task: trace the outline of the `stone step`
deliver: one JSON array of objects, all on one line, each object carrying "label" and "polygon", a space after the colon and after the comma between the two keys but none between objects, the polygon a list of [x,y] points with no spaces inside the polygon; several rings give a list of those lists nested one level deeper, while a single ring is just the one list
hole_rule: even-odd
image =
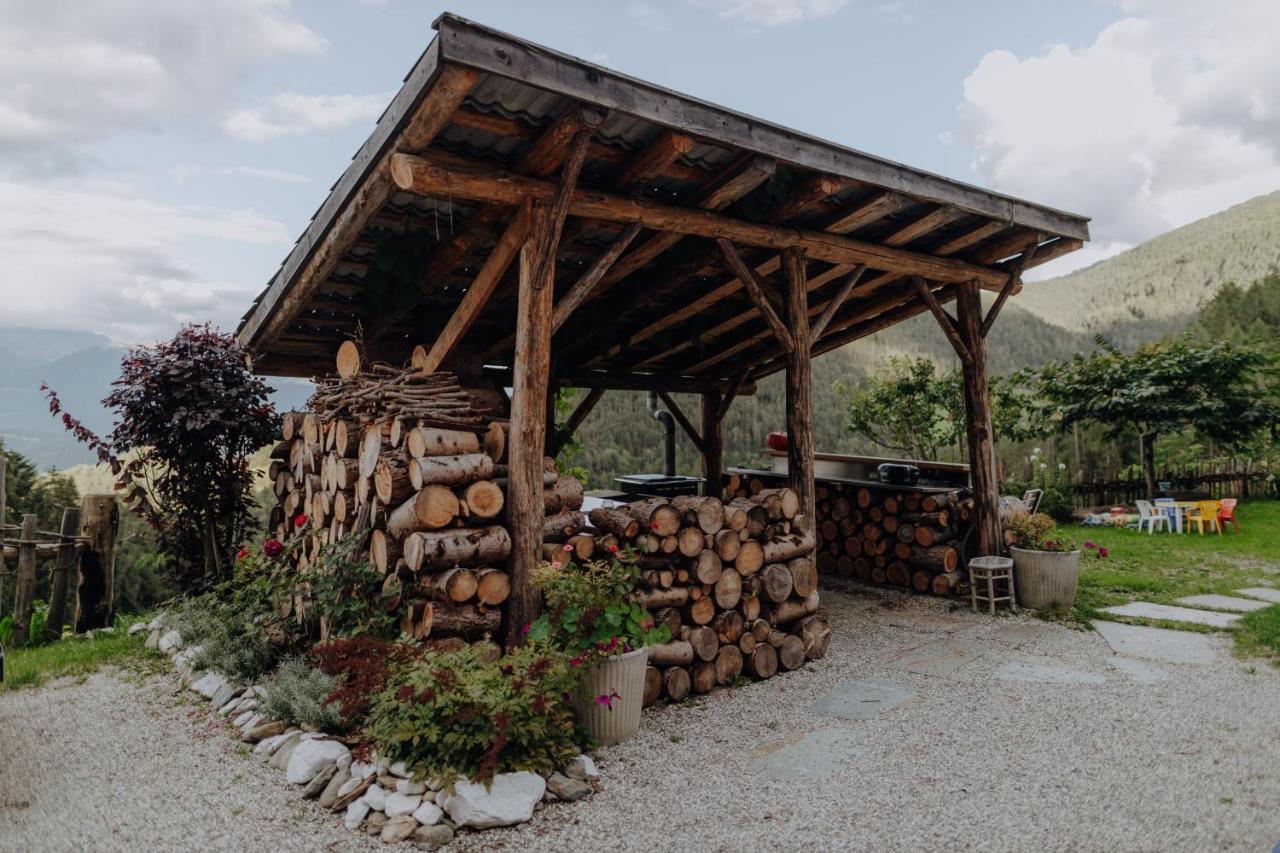
[{"label": "stone step", "polygon": [[1127,604],[1105,608],[1102,611],[1113,615],[1199,624],[1219,628],[1228,628],[1241,618],[1239,615],[1215,612],[1190,608],[1144,602],[1131,602]]},{"label": "stone step", "polygon": [[1217,654],[1208,636],[1200,633],[1132,625],[1098,619],[1093,622],[1095,630],[1117,654],[1150,659],[1176,664],[1207,664],[1215,662]]},{"label": "stone step", "polygon": [[1236,593],[1258,599],[1273,603],[1280,603],[1280,589],[1265,587],[1255,587],[1236,590]]},{"label": "stone step", "polygon": [[1263,609],[1271,605],[1265,602],[1253,599],[1214,594],[1203,594],[1185,597],[1176,600],[1177,604],[1198,608],[1208,608],[1217,610],[1238,612],[1243,613]]}]

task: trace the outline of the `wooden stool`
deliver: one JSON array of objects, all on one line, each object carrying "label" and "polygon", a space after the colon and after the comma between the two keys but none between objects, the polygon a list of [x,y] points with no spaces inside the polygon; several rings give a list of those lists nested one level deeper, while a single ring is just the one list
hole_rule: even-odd
[{"label": "wooden stool", "polygon": [[[990,614],[995,615],[997,601],[1008,601],[1011,609],[1016,611],[1017,607],[1013,570],[1013,559],[1004,557],[978,557],[970,560],[968,564],[970,579],[972,609],[977,613],[979,600],[987,602]],[[1007,594],[998,594],[997,581],[1007,581]],[[979,593],[979,583],[985,583],[985,593]]]}]

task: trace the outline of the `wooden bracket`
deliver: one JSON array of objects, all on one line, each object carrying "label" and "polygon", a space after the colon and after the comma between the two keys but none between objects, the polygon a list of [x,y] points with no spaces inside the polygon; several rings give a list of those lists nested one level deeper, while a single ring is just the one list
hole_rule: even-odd
[{"label": "wooden bracket", "polygon": [[705,452],[705,444],[702,437],[668,393],[664,391],[658,391],[657,394],[677,422],[682,428],[700,453]]},{"label": "wooden bracket", "polygon": [[994,303],[981,323],[980,334],[985,338],[1004,304],[1019,282],[1022,274],[1034,258],[1039,246],[1039,241],[1043,235],[1038,236],[1019,257],[1010,270],[1008,278],[998,295]]},{"label": "wooden bracket", "polygon": [[730,241],[724,238],[717,238],[716,242],[730,270],[737,276],[744,286],[751,300],[768,324],[777,340],[788,353],[795,349],[795,343],[791,335],[768,299],[757,275],[743,260]]},{"label": "wooden bracket", "polygon": [[943,309],[929,286],[921,276],[913,276],[912,280],[920,298],[935,317],[957,354],[963,362],[969,363],[973,360],[971,352],[961,336],[956,320]]},{"label": "wooden bracket", "polygon": [[749,376],[750,369],[746,368],[739,371],[732,379],[718,407],[715,415],[717,422],[723,421],[728,411],[731,404],[737,395],[740,389]]},{"label": "wooden bracket", "polygon": [[594,408],[606,391],[602,388],[592,388],[575,408],[563,426],[557,431],[556,445],[548,455],[558,456],[560,450],[571,440],[582,423]]},{"label": "wooden bracket", "polygon": [[554,261],[555,254],[576,186],[578,176],[584,161],[594,129],[585,128],[576,132],[562,168],[560,180],[548,205],[546,227],[530,235],[535,242],[535,255],[539,269],[534,281],[542,282],[550,279],[547,273]]},{"label": "wooden bracket", "polygon": [[810,332],[811,341],[818,341],[827,327],[865,272],[867,267],[863,264],[858,266],[849,276],[812,326]]}]

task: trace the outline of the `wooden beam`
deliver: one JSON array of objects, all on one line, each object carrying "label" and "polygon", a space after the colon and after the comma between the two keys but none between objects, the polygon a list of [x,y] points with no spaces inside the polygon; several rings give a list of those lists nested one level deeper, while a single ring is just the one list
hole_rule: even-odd
[{"label": "wooden beam", "polygon": [[694,140],[687,135],[668,129],[662,131],[654,141],[645,146],[640,154],[627,160],[612,181],[615,189],[626,192],[637,184],[649,183],[664,171],[668,166],[693,148]]},{"label": "wooden beam", "polygon": [[723,450],[722,423],[719,414],[724,398],[719,392],[711,391],[700,395],[701,434],[704,439],[701,448],[702,474],[704,481],[702,493],[706,496],[721,498],[723,494],[722,476],[723,464]]},{"label": "wooden beam", "polygon": [[896,193],[882,192],[857,206],[839,215],[822,229],[831,233],[847,234],[866,226],[910,204],[910,200]]},{"label": "wooden beam", "polygon": [[[610,390],[653,391],[663,390],[673,393],[702,393],[709,390],[725,391],[733,380],[729,378],[703,377],[666,373],[578,369],[580,370],[556,370],[556,381],[562,388],[601,388]],[[514,381],[514,372],[511,367],[486,365],[484,369],[488,375],[510,387]],[[738,393],[746,397],[755,393],[757,387],[749,381],[742,384]]]},{"label": "wooden beam", "polygon": [[525,242],[528,233],[530,209],[527,203],[512,219],[445,326],[433,343],[422,369],[427,372],[435,372],[445,360],[454,346],[466,333],[492,296]]},{"label": "wooden beam", "polygon": [[[263,351],[292,324],[312,294],[325,281],[348,248],[395,189],[389,174],[393,143],[406,152],[425,150],[481,76],[476,70],[450,65],[439,65],[437,51],[428,50],[415,67],[405,85],[328,196],[259,301],[240,326],[237,336],[242,344]],[[429,89],[420,104],[410,89],[411,84]],[[398,140],[393,136],[402,121],[404,127]]]},{"label": "wooden beam", "polygon": [[962,363],[972,360],[972,355],[965,341],[960,335],[956,322],[941,306],[928,285],[920,276],[913,276],[912,281],[921,300],[935,317]]},{"label": "wooden beam", "polygon": [[[585,128],[576,132],[570,145],[557,186],[548,207],[548,223],[542,233],[531,235],[536,242],[534,250],[540,264],[547,269],[538,271],[539,278],[545,277],[547,270],[554,270],[556,252],[580,171],[585,159],[587,147],[594,130]],[[549,281],[554,286],[553,272]]]},{"label": "wooden beam", "polygon": [[770,327],[774,335],[787,351],[793,350],[796,344],[786,326],[779,317],[765,295],[764,290],[755,272],[742,259],[730,241],[720,237],[716,242],[730,269],[744,286],[751,300]]},{"label": "wooden beam", "polygon": [[783,252],[783,265],[787,280],[787,321],[795,340],[795,347],[787,355],[786,382],[786,415],[788,430],[788,484],[798,495],[802,512],[812,525],[816,520],[815,449],[813,432],[811,344],[807,295],[805,258],[797,250],[790,249]]},{"label": "wooden beam", "polygon": [[1013,268],[1009,273],[1007,281],[980,325],[980,335],[985,338],[1000,312],[1005,302],[1019,283],[1023,272],[1033,260],[1037,252],[1038,244],[1033,243],[1017,260]]},{"label": "wooden beam", "polygon": [[553,333],[559,330],[564,323],[586,299],[623,252],[631,243],[642,229],[638,223],[632,223],[623,232],[592,264],[588,269],[562,297],[556,305],[553,317]]},{"label": "wooden beam", "polygon": [[1007,228],[1009,223],[1001,221],[987,221],[956,237],[944,243],[933,250],[934,254],[945,256],[952,255],[986,239]]},{"label": "wooden beam", "polygon": [[665,391],[660,391],[656,393],[700,453],[705,452],[705,446],[703,437],[688,419],[672,397]]},{"label": "wooden beam", "polygon": [[844,303],[866,270],[866,265],[859,265],[852,274],[850,274],[835,295],[828,303],[821,314],[811,327],[811,335],[814,340],[819,339],[836,313]]},{"label": "wooden beam", "polygon": [[882,241],[887,245],[894,246],[903,246],[960,217],[964,213],[954,208],[940,207],[924,215],[907,225],[891,234]]},{"label": "wooden beam", "polygon": [[990,410],[986,358],[986,345],[981,328],[983,320],[980,291],[976,284],[963,284],[957,287],[957,312],[959,333],[969,349],[970,357],[961,361],[966,416],[971,482],[975,506],[978,556],[1002,555],[1004,543],[999,515],[1000,499],[994,452],[994,432]]},{"label": "wooden beam", "polygon": [[748,378],[750,371],[745,368],[735,374],[716,410],[715,415],[716,422],[721,422],[727,414],[732,403]]},{"label": "wooden beam", "polygon": [[818,202],[833,195],[850,186],[851,182],[822,174],[812,174],[803,179],[796,188],[789,191],[786,199],[769,211],[769,221],[776,223],[784,223]]},{"label": "wooden beam", "polygon": [[[648,200],[623,198],[609,193],[581,189],[573,193],[568,211],[574,215],[621,222],[638,222],[650,229],[714,238],[725,238],[741,244],[775,249],[802,248],[808,257],[833,263],[864,263],[877,270],[925,276],[943,282],[975,281],[995,287],[1003,286],[1004,278],[998,271],[953,259],[938,257],[821,232],[748,222],[706,211],[679,207]],[[486,168],[466,171],[440,165],[427,156],[397,154],[393,156],[392,175],[400,189],[426,196],[467,198],[490,203],[513,204],[527,196],[548,201],[556,191],[553,183]]]},{"label": "wooden beam", "polygon": [[[555,431],[554,441],[548,445],[547,456],[557,457],[566,444],[571,441],[582,423],[591,412],[605,392],[605,389],[590,389],[585,397],[575,408],[563,426]],[[548,398],[550,403],[554,406],[554,396],[549,394]]]}]

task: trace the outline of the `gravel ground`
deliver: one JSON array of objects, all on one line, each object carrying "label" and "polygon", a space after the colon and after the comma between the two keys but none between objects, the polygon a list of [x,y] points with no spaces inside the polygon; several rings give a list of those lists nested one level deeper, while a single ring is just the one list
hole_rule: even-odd
[{"label": "gravel ground", "polygon": [[[450,849],[469,850],[972,850],[1269,850],[1280,838],[1280,671],[1231,658],[1227,637],[1214,638],[1221,654],[1216,664],[1201,666],[1149,662],[1165,680],[1146,684],[1096,635],[1017,617],[980,617],[940,600],[861,590],[823,593],[835,632],[827,659],[784,677],[651,712],[634,740],[598,753],[604,790],[587,803],[549,806],[523,827],[462,836]],[[380,843],[342,830],[337,819],[293,798],[278,773],[236,754],[236,745],[178,698],[174,681],[162,676],[142,688],[102,673],[85,683],[0,695],[0,755],[18,757],[0,772],[0,849],[384,849]],[[814,701],[849,681],[888,681],[917,692],[910,701],[865,720],[842,721],[813,712]],[[940,640],[969,646],[981,655],[945,675],[912,674],[889,664],[890,658]],[[813,730],[857,748],[826,771],[815,762],[778,772],[764,763]],[[1101,683],[1051,684],[1001,678],[996,672],[1036,673],[1036,666],[1059,667]]]}]

